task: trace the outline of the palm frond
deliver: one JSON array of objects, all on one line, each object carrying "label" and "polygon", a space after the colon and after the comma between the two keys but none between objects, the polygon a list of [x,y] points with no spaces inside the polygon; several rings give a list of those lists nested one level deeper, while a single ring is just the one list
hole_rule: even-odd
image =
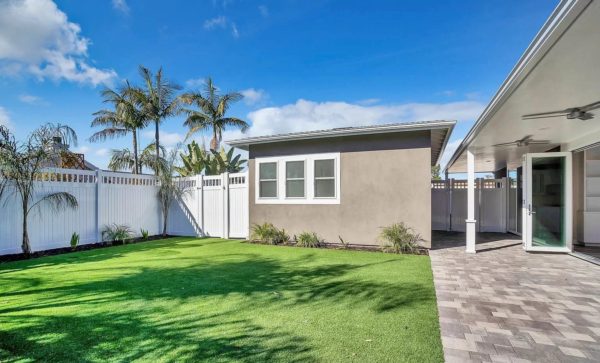
[{"label": "palm frond", "polygon": [[29,208],[28,212],[35,208],[40,206],[46,203],[50,205],[54,211],[60,211],[67,208],[72,209],[78,208],[78,202],[76,197],[70,193],[66,192],[54,192],[46,195],[40,199]]}]

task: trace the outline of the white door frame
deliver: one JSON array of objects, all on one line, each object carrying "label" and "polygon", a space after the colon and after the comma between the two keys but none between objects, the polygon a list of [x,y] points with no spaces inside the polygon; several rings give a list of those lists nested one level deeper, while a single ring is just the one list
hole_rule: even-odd
[{"label": "white door frame", "polygon": [[[523,156],[523,181],[524,183],[522,212],[523,222],[523,245],[525,250],[530,251],[553,252],[572,252],[572,247],[573,213],[572,209],[573,205],[572,186],[572,152],[548,152],[546,153],[528,153]],[[565,157],[565,181],[564,185],[565,191],[564,206],[566,222],[565,223],[565,247],[547,247],[533,246],[532,241],[532,235],[533,231],[532,224],[532,189],[531,167],[533,158],[545,158],[548,157]]]}]

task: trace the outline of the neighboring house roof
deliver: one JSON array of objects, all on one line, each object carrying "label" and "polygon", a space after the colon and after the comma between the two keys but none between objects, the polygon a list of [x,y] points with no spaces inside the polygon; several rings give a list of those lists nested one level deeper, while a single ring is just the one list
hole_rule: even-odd
[{"label": "neighboring house roof", "polygon": [[313,139],[337,137],[355,136],[376,134],[431,130],[432,163],[437,165],[456,122],[457,121],[437,120],[435,121],[424,121],[405,123],[395,123],[379,125],[352,127],[345,127],[321,130],[291,133],[254,137],[225,141],[230,146],[239,148],[247,151],[250,145]]},{"label": "neighboring house roof", "polygon": [[[600,75],[597,65],[600,49],[597,45],[600,40],[600,25],[599,21],[600,3],[589,0],[562,0],[545,23],[449,160],[445,170],[452,172],[466,172],[466,150],[470,149],[475,154],[476,170],[483,172],[494,171],[506,166],[514,168],[519,165],[523,153],[542,152],[560,145],[565,145],[600,130],[599,126],[591,121],[583,122],[561,118],[552,118],[523,121],[522,115],[570,108],[598,101],[598,82]],[[494,147],[494,145],[513,141],[527,136],[540,140],[549,140],[549,145],[531,145],[527,147]],[[576,149],[569,145],[566,149]]]}]

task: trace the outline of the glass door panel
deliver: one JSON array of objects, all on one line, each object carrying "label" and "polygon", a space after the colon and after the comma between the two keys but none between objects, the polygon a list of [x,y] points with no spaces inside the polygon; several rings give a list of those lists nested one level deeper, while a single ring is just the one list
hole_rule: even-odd
[{"label": "glass door panel", "polygon": [[527,159],[523,166],[527,168],[525,175],[527,187],[527,195],[525,199],[525,203],[527,218],[524,219],[527,225],[526,248],[530,250],[553,251],[566,251],[571,247],[572,231],[571,213],[572,208],[571,195],[571,153],[540,153],[538,154],[527,154]]},{"label": "glass door panel", "polygon": [[565,222],[566,217],[565,212],[565,157],[533,157],[531,163],[532,193],[531,205],[532,221],[532,246],[549,247],[566,247]]}]

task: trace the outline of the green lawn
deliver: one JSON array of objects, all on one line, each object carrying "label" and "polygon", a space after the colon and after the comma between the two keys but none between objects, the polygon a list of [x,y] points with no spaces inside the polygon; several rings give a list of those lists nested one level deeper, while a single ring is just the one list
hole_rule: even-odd
[{"label": "green lawn", "polygon": [[10,263],[0,264],[0,361],[172,361],[251,362],[280,361],[284,362],[317,361],[328,362],[363,361],[416,362],[443,361],[435,296],[429,258],[425,256],[407,256],[367,252],[310,249],[256,245],[217,239],[174,238],[158,241],[96,250]]}]

